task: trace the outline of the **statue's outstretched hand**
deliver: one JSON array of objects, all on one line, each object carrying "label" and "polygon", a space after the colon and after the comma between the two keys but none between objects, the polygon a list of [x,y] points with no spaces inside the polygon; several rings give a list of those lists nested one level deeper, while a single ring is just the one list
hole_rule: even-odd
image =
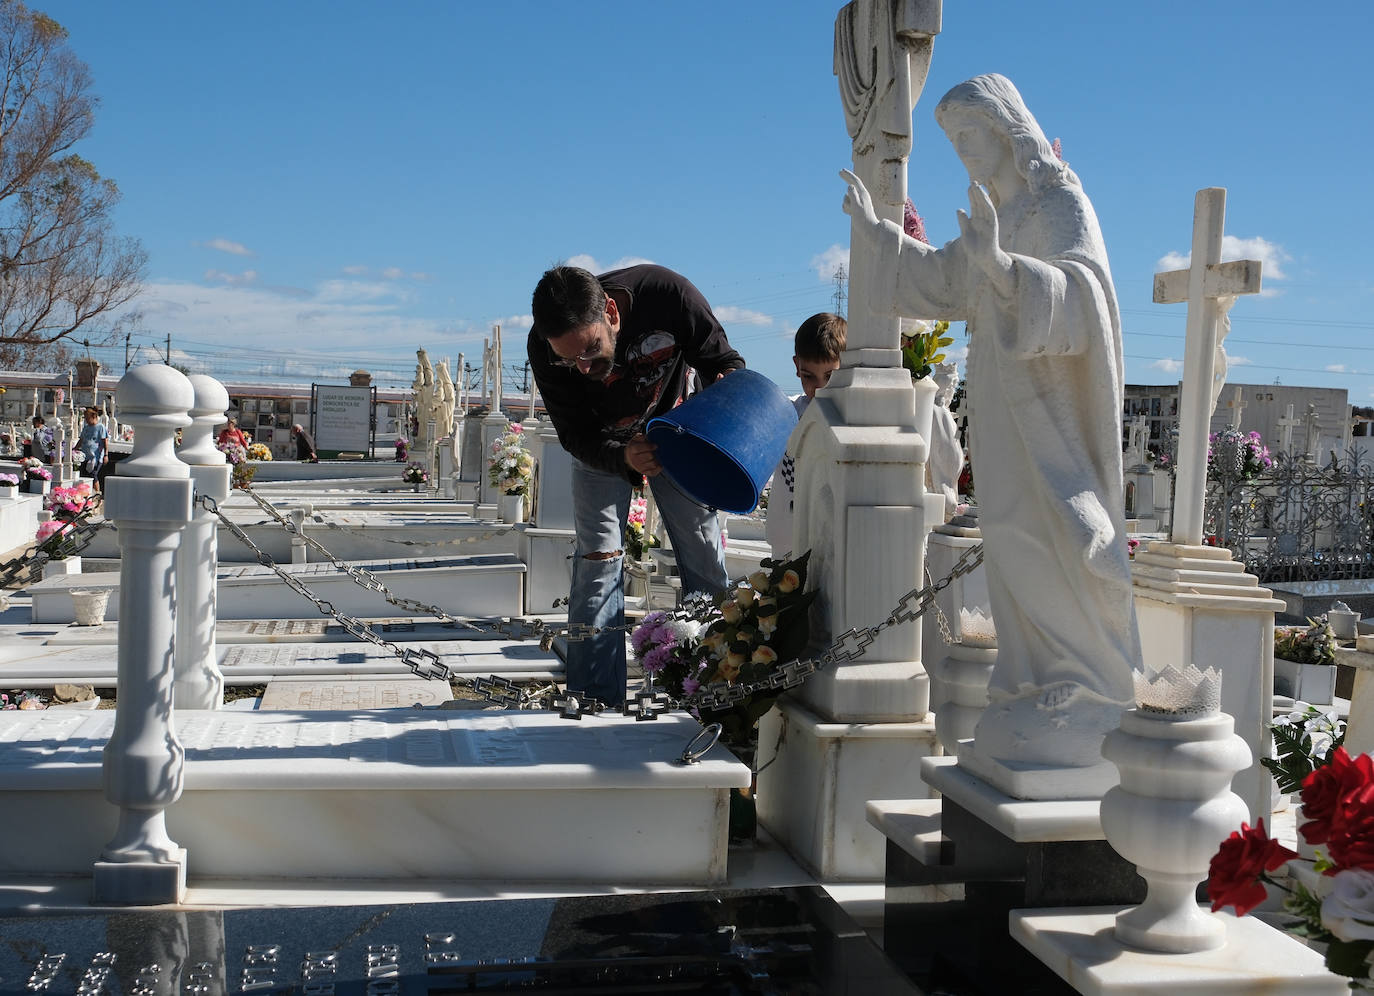
[{"label": "statue's outstretched hand", "polygon": [[970,209],[967,213],[960,209],[957,214],[963,246],[968,257],[989,279],[1000,292],[1009,295],[1014,291],[1012,258],[999,246],[999,225],[995,209],[987,193],[976,181],[969,186]]},{"label": "statue's outstretched hand", "polygon": [[860,178],[849,169],[841,169],[840,176],[849,185],[843,203],[843,210],[856,221],[864,221],[873,228],[877,228],[880,223],[875,210],[871,196]]}]

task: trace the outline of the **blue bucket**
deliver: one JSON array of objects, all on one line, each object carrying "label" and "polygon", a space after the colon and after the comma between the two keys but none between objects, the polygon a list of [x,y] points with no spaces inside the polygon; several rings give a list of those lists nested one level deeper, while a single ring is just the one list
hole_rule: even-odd
[{"label": "blue bucket", "polygon": [[649,421],[644,434],[657,447],[656,455],[666,474],[680,489],[704,506],[738,514],[751,513],[758,505],[762,491],[786,449],[787,440],[798,419],[793,402],[770,379],[750,369],[737,369],[670,411]]}]

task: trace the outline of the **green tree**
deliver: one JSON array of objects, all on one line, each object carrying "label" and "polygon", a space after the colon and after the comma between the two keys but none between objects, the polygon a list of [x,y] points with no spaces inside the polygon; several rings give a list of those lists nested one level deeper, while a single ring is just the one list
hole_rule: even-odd
[{"label": "green tree", "polygon": [[135,317],[126,307],[140,291],[147,257],[138,241],[115,235],[110,214],[120,195],[114,182],[101,176],[93,164],[69,150],[91,131],[98,100],[92,93],[89,69],[67,46],[68,33],[59,23],[17,0],[0,0],[0,179],[0,367],[34,366],[62,356],[61,341],[81,329],[84,337],[102,344],[113,340]]}]

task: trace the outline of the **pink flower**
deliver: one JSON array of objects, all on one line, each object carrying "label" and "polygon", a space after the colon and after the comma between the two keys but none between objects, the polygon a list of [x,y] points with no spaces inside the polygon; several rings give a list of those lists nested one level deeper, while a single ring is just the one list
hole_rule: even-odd
[{"label": "pink flower", "polygon": [[912,238],[923,243],[928,243],[924,222],[910,198],[906,198],[903,214],[903,231]]},{"label": "pink flower", "polygon": [[671,643],[656,647],[643,657],[642,662],[643,669],[647,672],[654,673],[661,671],[671,658],[675,648]]}]

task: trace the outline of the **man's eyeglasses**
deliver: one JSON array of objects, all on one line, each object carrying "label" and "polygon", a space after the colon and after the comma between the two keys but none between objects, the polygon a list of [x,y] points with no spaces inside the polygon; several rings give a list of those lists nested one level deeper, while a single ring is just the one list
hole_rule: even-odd
[{"label": "man's eyeglasses", "polygon": [[602,339],[598,336],[597,340],[587,349],[574,358],[564,358],[555,353],[550,345],[549,350],[551,363],[555,366],[567,369],[576,369],[579,364],[592,362],[600,355],[602,348]]}]

